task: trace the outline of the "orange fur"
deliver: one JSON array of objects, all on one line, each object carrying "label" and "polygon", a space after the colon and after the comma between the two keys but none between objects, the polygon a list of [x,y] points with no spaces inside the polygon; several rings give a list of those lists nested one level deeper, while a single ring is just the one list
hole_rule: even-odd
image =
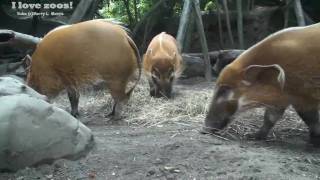
[{"label": "orange fur", "polygon": [[[320,44],[320,24],[316,24],[307,27],[291,28],[273,34],[249,49],[223,70],[217,81],[218,86],[224,84],[235,88],[235,99],[245,96],[251,101],[259,102],[265,104],[275,106],[285,107],[291,104],[303,110],[313,109],[320,102]],[[277,64],[284,70],[285,76],[284,90],[280,88],[273,71],[267,71],[260,75],[257,81],[248,86],[243,83],[244,77],[244,70],[251,65],[270,65]]]},{"label": "orange fur", "polygon": [[182,69],[182,58],[180,54],[178,49],[178,45],[174,37],[163,32],[158,35],[154,37],[150,43],[144,56],[143,65],[144,72],[149,80],[150,83],[152,83],[152,78],[154,69],[159,72],[158,77],[161,82],[159,84],[168,80],[172,74],[175,80],[181,75]]},{"label": "orange fur", "polygon": [[122,100],[126,98],[125,89],[129,79],[140,65],[140,57],[137,51],[135,44],[122,28],[118,25],[101,20],[93,20],[55,29],[48,33],[38,45],[32,57],[32,64],[27,79],[27,83],[41,93],[53,98],[62,90],[68,88],[74,88],[78,89],[81,85],[89,84],[98,79],[102,79],[106,81],[113,97],[117,100]]}]

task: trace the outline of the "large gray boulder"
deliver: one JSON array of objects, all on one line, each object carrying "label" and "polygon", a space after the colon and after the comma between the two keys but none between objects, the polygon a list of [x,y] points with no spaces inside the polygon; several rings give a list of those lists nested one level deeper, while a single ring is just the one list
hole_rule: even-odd
[{"label": "large gray boulder", "polygon": [[93,136],[90,129],[88,128],[64,110],[57,108],[43,100],[31,97],[25,94],[18,94],[16,95],[0,96],[0,170],[10,170],[14,171],[24,167],[39,164],[43,162],[48,162],[60,158],[76,158],[88,151],[93,144]]},{"label": "large gray boulder", "polygon": [[45,100],[47,99],[46,96],[40,94],[31,88],[24,84],[22,80],[15,76],[3,76],[1,77],[0,78],[0,96],[12,95],[17,94],[27,94],[33,97]]}]

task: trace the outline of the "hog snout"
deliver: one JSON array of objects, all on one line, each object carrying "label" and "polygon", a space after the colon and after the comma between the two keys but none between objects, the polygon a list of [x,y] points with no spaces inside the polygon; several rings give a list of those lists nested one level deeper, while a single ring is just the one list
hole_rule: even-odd
[{"label": "hog snout", "polygon": [[202,132],[205,133],[216,133],[221,130],[225,128],[228,124],[230,122],[230,118],[225,118],[220,120],[214,119],[210,119],[212,118],[208,116],[205,120],[204,125],[202,128]]},{"label": "hog snout", "polygon": [[150,89],[150,95],[157,98],[163,97],[168,98],[172,98],[172,85],[170,84],[155,84],[153,88],[152,86]]}]

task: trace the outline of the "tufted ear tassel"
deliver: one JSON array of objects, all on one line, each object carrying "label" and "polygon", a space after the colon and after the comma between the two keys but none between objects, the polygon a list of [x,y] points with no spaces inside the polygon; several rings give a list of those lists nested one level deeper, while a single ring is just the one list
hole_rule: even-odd
[{"label": "tufted ear tassel", "polygon": [[[251,65],[247,67],[244,71],[244,80],[250,82],[250,83],[254,83],[262,73],[269,71],[273,71],[275,70],[278,72],[277,79],[276,79],[282,91],[284,89],[285,83],[285,79],[286,79],[284,70],[280,65],[276,64],[271,64],[273,65]],[[270,78],[268,77],[263,77],[266,78]]]}]

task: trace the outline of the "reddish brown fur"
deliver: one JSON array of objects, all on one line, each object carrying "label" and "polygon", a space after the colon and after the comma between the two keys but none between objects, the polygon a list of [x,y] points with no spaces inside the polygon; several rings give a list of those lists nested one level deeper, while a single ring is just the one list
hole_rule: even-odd
[{"label": "reddish brown fur", "polygon": [[[320,99],[320,24],[316,24],[311,26],[296,28],[290,28],[276,33],[270,36],[249,49],[241,55],[232,63],[225,68],[221,73],[217,81],[216,93],[206,120],[206,125],[218,129],[224,127],[225,123],[218,123],[224,121],[237,111],[241,111],[250,108],[262,105],[272,109],[284,109],[291,105],[301,114],[308,114],[305,112],[317,112]],[[320,135],[320,127],[318,122],[313,121],[312,125],[308,124],[308,118],[303,119],[309,126],[313,134]],[[216,110],[220,108],[225,109],[231,106],[237,107],[233,112],[227,112],[223,115],[217,114]],[[285,79],[283,88],[281,88],[282,83],[277,78],[281,71],[274,66],[280,66],[285,75]],[[257,65],[261,67],[255,68],[256,72],[252,71],[252,67]],[[221,87],[227,90],[220,90]],[[318,115],[314,115],[314,120]],[[316,125],[316,128],[311,127]]]},{"label": "reddish brown fur", "polygon": [[[146,53],[144,57],[143,63],[144,71],[149,80],[151,92],[153,88],[160,93],[165,96],[170,97],[171,95],[171,90],[169,90],[172,86],[172,80],[170,83],[170,78],[176,79],[180,76],[182,69],[182,58],[180,54],[178,49],[178,45],[174,37],[163,32],[153,38],[149,45]],[[152,75],[156,78],[158,82],[153,82]],[[154,95],[157,96],[159,95]]]},{"label": "reddish brown fur", "polygon": [[127,98],[125,91],[128,80],[132,76],[139,65],[139,55],[136,47],[132,40],[120,26],[101,20],[92,20],[56,29],[48,33],[38,45],[32,57],[32,62],[27,81],[29,85],[41,93],[54,98],[62,89],[77,89],[82,85],[91,83],[98,79],[102,79],[106,81],[110,90],[112,96],[116,102],[122,101]]}]

